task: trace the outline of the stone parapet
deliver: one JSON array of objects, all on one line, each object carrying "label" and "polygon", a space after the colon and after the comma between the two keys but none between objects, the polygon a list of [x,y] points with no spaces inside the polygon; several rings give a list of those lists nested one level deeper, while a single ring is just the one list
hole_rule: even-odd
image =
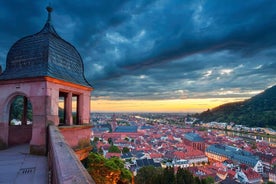
[{"label": "stone parapet", "polygon": [[49,125],[48,149],[48,154],[50,177],[50,183],[55,184],[75,183],[88,184],[95,184],[94,180],[91,177],[83,166],[82,164],[76,156],[74,152],[67,143],[64,139],[57,127],[53,125]]},{"label": "stone parapet", "polygon": [[71,147],[72,148],[77,147],[79,143],[79,141],[85,139],[90,141],[91,133],[91,131],[92,125],[88,124],[84,124],[82,125],[63,126],[60,126],[58,127],[61,133],[66,141]]}]

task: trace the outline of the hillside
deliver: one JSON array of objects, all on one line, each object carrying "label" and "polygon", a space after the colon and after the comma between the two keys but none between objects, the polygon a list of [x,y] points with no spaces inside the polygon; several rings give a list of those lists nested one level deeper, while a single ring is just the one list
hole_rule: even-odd
[{"label": "hillside", "polygon": [[198,115],[198,118],[204,122],[216,121],[219,122],[234,122],[240,124],[246,125],[252,127],[252,126],[265,127],[276,127],[276,86],[274,86],[261,93],[247,100],[240,102],[224,104],[213,109],[205,111]]}]

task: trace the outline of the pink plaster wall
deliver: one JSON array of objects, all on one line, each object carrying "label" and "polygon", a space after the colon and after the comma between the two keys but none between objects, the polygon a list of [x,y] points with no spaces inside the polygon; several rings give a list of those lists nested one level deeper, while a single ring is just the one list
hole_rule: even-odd
[{"label": "pink plaster wall", "polygon": [[29,143],[32,137],[32,125],[23,125],[21,126],[10,126],[9,131],[9,136],[8,140],[9,146],[14,145],[26,143]]},{"label": "pink plaster wall", "polygon": [[[9,109],[13,98],[17,95],[22,95],[27,97],[31,101],[33,113],[33,121],[30,145],[35,148],[37,146],[39,149],[44,146],[46,152],[46,138],[48,122],[57,126],[58,126],[59,122],[58,113],[59,91],[67,92],[71,92],[80,96],[80,103],[81,111],[79,112],[81,124],[88,124],[90,117],[90,97],[92,88],[88,88],[55,79],[47,78],[36,78],[32,79],[22,79],[6,81],[1,81],[0,86],[1,95],[0,96],[0,137],[4,142],[8,144],[8,137],[12,137],[12,142],[16,142],[16,136],[9,131],[9,127],[8,123],[9,119]],[[68,136],[69,143],[76,144],[71,137],[71,135],[84,137],[83,136],[90,137],[90,129],[86,131],[82,130],[73,130],[73,132],[68,132],[64,134]],[[22,141],[26,139],[24,138]]]},{"label": "pink plaster wall", "polygon": [[84,139],[89,139],[90,141],[91,133],[91,127],[93,126],[81,125],[77,125],[75,126],[71,126],[59,127],[60,132],[64,137],[64,138],[68,144],[72,147],[76,147],[78,144],[79,140]]},{"label": "pink plaster wall", "polygon": [[28,127],[20,126],[9,126],[9,113],[10,105],[14,97],[18,95],[22,95],[27,97],[30,101],[32,105],[33,117],[33,127],[39,127],[42,129],[46,129],[45,121],[39,121],[42,119],[36,118],[37,115],[41,116],[45,116],[45,108],[42,104],[45,102],[44,97],[46,93],[45,88],[46,90],[46,85],[45,81],[33,80],[35,81],[25,80],[13,80],[11,81],[1,81],[0,88],[1,93],[0,98],[0,121],[2,125],[0,125],[3,129],[1,127],[1,136],[5,134],[5,140],[6,144],[11,145],[23,143],[27,143],[31,142],[35,145],[46,145],[46,134],[32,135],[33,134],[32,130],[32,126],[26,126]]},{"label": "pink plaster wall", "polygon": [[[51,98],[51,102],[49,110],[53,113],[58,116],[58,103],[59,91],[68,92],[73,92],[71,93],[80,95],[80,98],[79,105],[81,108],[80,112],[79,113],[81,124],[89,124],[90,118],[90,98],[92,89],[90,90],[83,90],[76,87],[62,85],[57,83],[49,82],[47,82],[47,96],[50,96]],[[55,125],[58,125],[59,123],[60,122],[55,122]]]},{"label": "pink plaster wall", "polygon": [[0,140],[7,144],[8,142],[8,124],[6,123],[2,123],[4,122],[0,123]]}]

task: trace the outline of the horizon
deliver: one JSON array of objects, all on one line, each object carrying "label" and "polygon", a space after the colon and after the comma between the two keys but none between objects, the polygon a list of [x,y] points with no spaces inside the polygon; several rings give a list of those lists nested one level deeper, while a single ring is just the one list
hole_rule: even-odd
[{"label": "horizon", "polygon": [[[116,101],[117,100],[109,101],[91,101],[91,113],[95,112],[110,113],[114,112],[119,113],[200,113],[209,109],[212,109],[218,106],[228,103],[238,102],[243,101],[250,98],[238,99],[232,99],[234,98],[226,99],[219,99],[213,98],[211,99],[197,99],[175,100],[161,100],[149,101],[151,100],[146,101],[134,100],[125,102],[124,100]],[[96,106],[96,110],[92,109]],[[105,110],[109,108],[111,110]],[[130,110],[135,109],[137,110]]]},{"label": "horizon", "polygon": [[[91,97],[91,110],[105,112],[201,112],[226,103],[241,101],[249,98],[276,84],[275,72],[276,68],[276,21],[276,2],[271,0],[243,2],[237,0],[225,1],[172,1],[142,1],[119,2],[113,1],[95,2],[85,1],[80,4],[73,1],[60,1],[50,2],[53,9],[51,21],[60,37],[72,44],[78,51],[83,58],[84,72],[88,82],[94,87]],[[9,49],[16,41],[25,36],[33,34],[41,30],[47,19],[47,13],[45,9],[47,3],[13,0],[15,1],[0,2],[0,23],[2,30],[0,37],[0,64],[4,71],[6,58]]]}]

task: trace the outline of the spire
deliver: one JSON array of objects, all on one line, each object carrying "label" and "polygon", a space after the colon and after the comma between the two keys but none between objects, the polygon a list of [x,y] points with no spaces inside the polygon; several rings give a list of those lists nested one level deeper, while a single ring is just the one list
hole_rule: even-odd
[{"label": "spire", "polygon": [[41,33],[51,33],[58,37],[60,37],[56,32],[52,24],[51,15],[51,14],[53,10],[54,9],[50,6],[52,5],[48,5],[46,8],[46,9],[48,13],[48,18],[46,22],[46,23],[43,28],[40,32]]},{"label": "spire", "polygon": [[47,13],[48,11],[48,16],[47,23],[51,23],[51,13],[53,10],[53,9],[50,5],[46,7]]}]

